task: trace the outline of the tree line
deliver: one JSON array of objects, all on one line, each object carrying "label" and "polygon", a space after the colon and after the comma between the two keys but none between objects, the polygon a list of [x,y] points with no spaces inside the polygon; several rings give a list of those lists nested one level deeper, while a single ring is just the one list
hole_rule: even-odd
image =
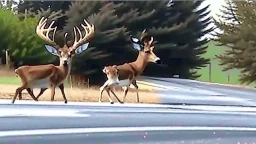
[{"label": "tree line", "polygon": [[152,35],[157,42],[155,45],[155,53],[162,59],[163,63],[158,65],[154,64],[150,64],[146,69],[144,75],[150,76],[169,77],[173,77],[173,75],[178,75],[182,78],[187,78],[194,79],[200,76],[193,70],[206,66],[210,59],[203,58],[202,56],[206,51],[209,39],[201,37],[213,31],[213,27],[208,27],[212,20],[210,14],[209,5],[204,7],[200,7],[204,1],[200,0],[192,0],[190,1],[173,1],[173,5],[169,7],[167,5],[168,1],[71,1],[23,1],[17,4],[17,7],[11,8],[15,1],[8,1],[7,5],[0,5],[0,45],[1,57],[4,57],[4,52],[7,48],[15,67],[23,65],[33,65],[51,63],[59,64],[57,58],[50,55],[44,48],[44,43],[35,33],[35,28],[40,17],[44,16],[56,21],[55,25],[58,27],[55,40],[59,45],[63,45],[64,33],[69,32],[67,40],[73,41],[73,27],[82,23],[83,19],[87,19],[91,23],[95,25],[96,34],[91,42],[88,50],[82,54],[74,58],[72,68],[72,74],[77,75],[85,75],[93,83],[100,83],[105,79],[101,69],[106,65],[120,64],[132,61],[136,59],[138,53],[132,47],[129,38],[130,34],[137,36],[145,29]]}]

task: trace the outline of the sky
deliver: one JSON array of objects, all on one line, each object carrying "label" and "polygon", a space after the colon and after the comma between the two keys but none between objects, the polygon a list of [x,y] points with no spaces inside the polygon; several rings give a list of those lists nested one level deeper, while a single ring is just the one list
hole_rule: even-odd
[{"label": "sky", "polygon": [[[209,10],[211,10],[211,11],[210,15],[214,17],[215,19],[219,19],[217,15],[218,14],[220,14],[220,10],[222,7],[222,5],[225,5],[225,0],[207,0],[200,6],[203,7],[204,7],[210,4]],[[211,37],[210,34],[208,34],[203,37],[201,38],[207,37]],[[215,25],[213,23],[208,26],[209,27],[211,27]],[[220,30],[216,29],[215,30],[215,31],[220,32]]]},{"label": "sky", "polygon": [[220,10],[221,6],[225,4],[225,0],[206,0],[201,6],[203,7],[209,4],[210,4],[211,15],[215,18],[217,18],[216,15],[218,12],[219,14],[219,8]]}]

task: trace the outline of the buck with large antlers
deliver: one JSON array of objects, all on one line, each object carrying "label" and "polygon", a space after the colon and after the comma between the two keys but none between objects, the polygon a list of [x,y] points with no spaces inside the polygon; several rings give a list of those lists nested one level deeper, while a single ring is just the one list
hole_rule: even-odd
[{"label": "buck with large antlers", "polygon": [[[65,33],[65,38],[64,43],[65,43],[63,47],[61,47],[54,42],[54,38],[56,31],[57,27],[52,28],[55,21],[51,22],[48,28],[45,28],[47,22],[46,18],[42,17],[38,24],[36,28],[36,32],[39,37],[50,45],[45,45],[46,50],[53,55],[58,56],[60,61],[60,65],[56,66],[52,64],[43,65],[29,66],[22,66],[16,69],[15,72],[20,78],[22,82],[22,85],[16,89],[16,92],[13,98],[12,103],[14,103],[19,94],[19,99],[23,99],[21,95],[23,90],[26,89],[31,96],[35,101],[38,101],[38,98],[49,88],[51,92],[51,101],[54,101],[55,90],[56,87],[59,87],[63,97],[66,104],[67,101],[64,90],[64,82],[70,73],[71,67],[71,62],[74,55],[79,54],[86,50],[89,44],[89,40],[93,37],[95,32],[94,25],[90,25],[85,19],[84,21],[86,25],[81,24],[81,26],[85,32],[84,36],[80,30],[76,25],[73,29],[74,33],[74,42],[72,46],[68,46],[66,39],[68,33]],[[40,88],[41,90],[37,97],[33,94],[33,88]],[[53,31],[53,36],[52,40],[49,36],[49,33]],[[77,36],[77,31],[79,34],[79,39]]]},{"label": "buck with large antlers", "polygon": [[[108,93],[108,97],[112,105],[114,103],[110,96],[109,91],[115,96],[120,103],[124,103],[130,84],[131,84],[135,87],[136,91],[137,98],[137,102],[139,102],[138,86],[136,82],[136,77],[142,74],[145,68],[149,62],[157,63],[157,64],[161,63],[161,62],[160,58],[155,55],[153,51],[154,47],[153,42],[153,37],[146,33],[146,30],[144,30],[141,35],[140,39],[136,38],[138,37],[130,36],[130,40],[134,48],[139,51],[139,53],[136,61],[120,65],[108,66],[104,67],[103,72],[107,75],[107,79],[108,79],[100,89],[99,103],[102,99],[102,94],[105,89]],[[123,98],[123,102],[121,102],[115,94],[112,89],[114,87],[122,87],[122,88],[124,92]]]}]

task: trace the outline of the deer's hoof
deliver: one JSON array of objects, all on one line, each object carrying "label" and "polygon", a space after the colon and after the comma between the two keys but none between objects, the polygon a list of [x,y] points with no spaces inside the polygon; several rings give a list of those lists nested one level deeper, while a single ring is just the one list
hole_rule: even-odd
[{"label": "deer's hoof", "polygon": [[67,101],[64,101],[65,104],[67,104]]},{"label": "deer's hoof", "polygon": [[110,104],[114,104],[114,102],[110,102]]}]

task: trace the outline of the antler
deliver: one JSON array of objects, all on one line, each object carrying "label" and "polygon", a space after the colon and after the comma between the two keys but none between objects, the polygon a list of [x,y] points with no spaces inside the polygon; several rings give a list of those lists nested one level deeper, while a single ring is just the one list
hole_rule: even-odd
[{"label": "antler", "polygon": [[[52,28],[52,26],[55,22],[56,21],[52,21],[49,27],[45,29],[44,27],[45,27],[47,20],[47,18],[42,17],[39,22],[36,28],[36,32],[39,37],[50,44],[52,44],[54,46],[57,44],[54,41],[55,34],[57,29],[57,27]],[[53,35],[53,39],[51,40],[49,36],[50,31],[51,31],[54,30]],[[46,34],[43,33],[46,32]]]},{"label": "antler", "polygon": [[143,41],[144,39],[148,34],[146,32],[147,30],[145,28],[141,34],[140,40]]},{"label": "antler", "polygon": [[149,42],[148,41],[149,45],[153,45],[152,44],[154,40],[152,35],[151,38]]},{"label": "antler", "polygon": [[[144,45],[150,45],[148,46],[152,45],[152,44],[154,40],[152,35],[151,37],[146,31],[148,30],[144,29],[141,35],[141,41],[145,42],[144,43]],[[150,40],[147,40],[147,38],[149,38],[150,37]]]},{"label": "antler", "polygon": [[[94,25],[90,25],[85,19],[84,21],[86,25],[86,26],[82,24],[81,25],[84,30],[85,30],[85,34],[83,37],[82,34],[79,28],[76,25],[73,29],[74,33],[74,38],[75,36],[74,42],[71,48],[73,50],[74,50],[80,46],[88,41],[94,34]],[[77,39],[77,30],[79,34],[79,39]]]}]

